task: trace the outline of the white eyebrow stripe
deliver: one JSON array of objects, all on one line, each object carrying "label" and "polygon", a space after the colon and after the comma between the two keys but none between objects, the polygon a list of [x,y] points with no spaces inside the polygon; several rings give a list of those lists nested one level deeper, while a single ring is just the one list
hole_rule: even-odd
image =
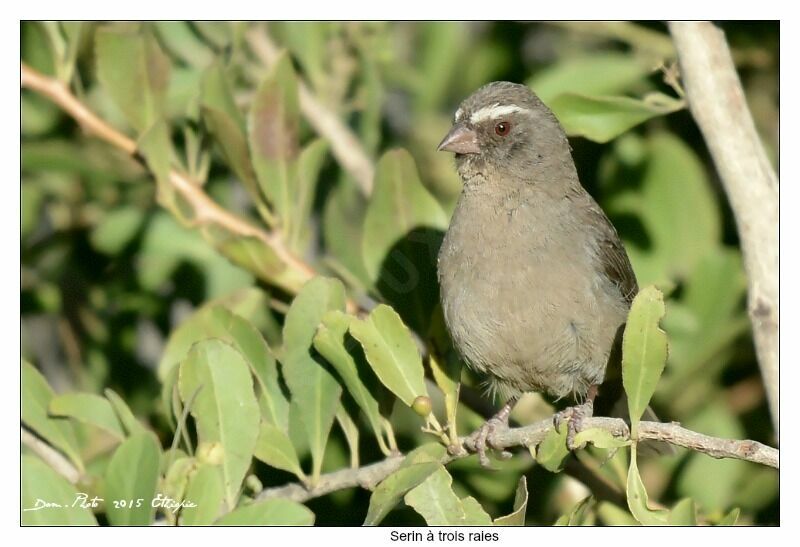
[{"label": "white eyebrow stripe", "polygon": [[463,115],[463,111],[460,107],[455,113],[455,122],[458,122]]},{"label": "white eyebrow stripe", "polygon": [[527,111],[527,109],[514,105],[503,105],[495,104],[491,106],[482,108],[473,113],[470,117],[470,122],[474,124],[481,122],[488,119],[492,119],[518,112],[523,111]]}]

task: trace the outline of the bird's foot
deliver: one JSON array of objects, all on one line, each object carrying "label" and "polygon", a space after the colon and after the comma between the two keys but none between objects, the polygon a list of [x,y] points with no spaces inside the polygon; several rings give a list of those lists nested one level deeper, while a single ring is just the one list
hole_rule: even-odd
[{"label": "bird's foot", "polygon": [[469,436],[467,443],[478,454],[480,465],[485,468],[491,468],[490,460],[487,455],[487,449],[490,448],[500,451],[500,459],[507,459],[511,457],[511,453],[504,450],[496,445],[494,440],[497,434],[508,430],[509,426],[509,415],[516,401],[515,397],[505,404],[497,414],[488,420],[478,429]]},{"label": "bird's foot", "polygon": [[574,450],[582,447],[575,445],[575,438],[578,432],[582,431],[582,421],[593,416],[593,402],[597,392],[597,386],[591,386],[586,399],[583,403],[565,409],[554,416],[554,425],[559,432],[565,424],[567,428],[567,446],[569,450]]}]

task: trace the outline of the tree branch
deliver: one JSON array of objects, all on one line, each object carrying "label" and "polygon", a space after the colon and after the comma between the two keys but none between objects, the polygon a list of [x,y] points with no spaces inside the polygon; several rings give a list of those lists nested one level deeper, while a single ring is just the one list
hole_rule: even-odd
[{"label": "tree branch", "polygon": [[[212,200],[202,189],[200,185],[183,173],[172,169],[169,174],[169,181],[174,188],[189,204],[195,213],[197,222],[201,224],[210,223],[217,224],[238,235],[256,238],[271,250],[285,266],[294,272],[291,283],[287,282],[281,287],[292,292],[297,292],[303,283],[315,275],[313,268],[295,255],[287,248],[279,231],[275,230],[267,232],[225,209]],[[81,103],[62,82],[42,74],[22,63],[21,68],[21,87],[29,89],[48,98],[78,122],[87,132],[96,136],[133,157],[137,152],[137,145],[133,140],[112,127]],[[272,278],[265,281],[277,284]]]},{"label": "tree branch", "polygon": [[25,427],[21,427],[21,443],[28,448],[60,475],[67,479],[72,484],[76,484],[80,478],[81,474],[79,470],[66,459],[61,453],[39,438]]},{"label": "tree branch", "polygon": [[[715,458],[734,458],[779,468],[779,450],[751,440],[733,440],[713,437],[689,430],[675,423],[639,422],[639,441],[650,440],[661,441],[706,454]],[[399,468],[404,455],[393,455],[381,461],[358,468],[349,468],[323,475],[317,485],[310,489],[299,483],[294,483],[266,489],[259,494],[258,499],[285,498],[301,502],[347,488],[360,487],[370,490]],[[497,432],[491,441],[494,448],[501,449],[539,445],[553,426],[553,418],[547,418],[531,425]],[[580,430],[596,428],[604,430],[621,439],[630,439],[630,433],[626,422],[619,418],[594,417],[581,421]],[[445,456],[441,463],[446,464],[454,460],[466,457],[475,452],[475,447],[470,436],[459,439],[466,450],[459,454]]]},{"label": "tree branch", "polygon": [[734,213],[739,233],[748,279],[748,307],[756,349],[776,434],[779,429],[778,351],[779,314],[778,285],[778,215],[779,205],[777,176],[768,159],[755,127],[723,32],[708,22],[670,22],[669,29],[675,42],[689,107],[706,141]]},{"label": "tree branch", "polygon": [[[302,79],[298,79],[298,93],[301,112],[312,127],[330,142],[332,153],[341,166],[352,176],[365,196],[370,196],[373,187],[374,167],[371,160],[359,140],[347,126],[332,112],[319,101]],[[271,40],[264,28],[256,26],[247,32],[247,42],[254,53],[265,66],[273,65],[279,54],[279,49]]]}]

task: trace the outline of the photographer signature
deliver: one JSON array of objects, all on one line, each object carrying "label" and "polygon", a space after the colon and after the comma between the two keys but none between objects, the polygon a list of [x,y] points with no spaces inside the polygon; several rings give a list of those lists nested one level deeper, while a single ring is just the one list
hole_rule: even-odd
[{"label": "photographer signature", "polygon": [[[72,503],[64,504],[37,498],[32,507],[23,508],[23,512],[32,511],[37,511],[45,509],[74,508],[91,509],[98,508],[106,500],[97,496],[91,498],[85,493],[78,493]],[[189,507],[198,507],[194,502],[187,500],[178,501],[161,494],[159,494],[150,501],[151,508],[161,508],[170,510],[174,513],[182,508]],[[138,508],[144,505],[144,498],[135,498],[137,499],[119,500],[111,500],[111,504],[117,509],[134,508]]]}]

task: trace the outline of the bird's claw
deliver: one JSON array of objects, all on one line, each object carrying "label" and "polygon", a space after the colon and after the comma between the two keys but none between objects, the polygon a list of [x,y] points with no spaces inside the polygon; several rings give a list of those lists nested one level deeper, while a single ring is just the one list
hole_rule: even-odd
[{"label": "bird's claw", "polygon": [[488,420],[468,438],[478,456],[481,467],[491,469],[491,463],[487,454],[487,448],[491,448],[496,450],[500,450],[500,459],[507,459],[511,457],[511,453],[498,448],[492,440],[499,431],[508,430],[508,419],[506,415],[505,419],[494,417]]},{"label": "bird's claw", "polygon": [[587,401],[582,404],[567,408],[555,414],[554,419],[554,425],[559,432],[565,423],[567,427],[567,448],[572,451],[583,447],[575,445],[575,438],[578,432],[582,431],[582,422],[584,419],[591,418],[593,414],[593,401]]}]

